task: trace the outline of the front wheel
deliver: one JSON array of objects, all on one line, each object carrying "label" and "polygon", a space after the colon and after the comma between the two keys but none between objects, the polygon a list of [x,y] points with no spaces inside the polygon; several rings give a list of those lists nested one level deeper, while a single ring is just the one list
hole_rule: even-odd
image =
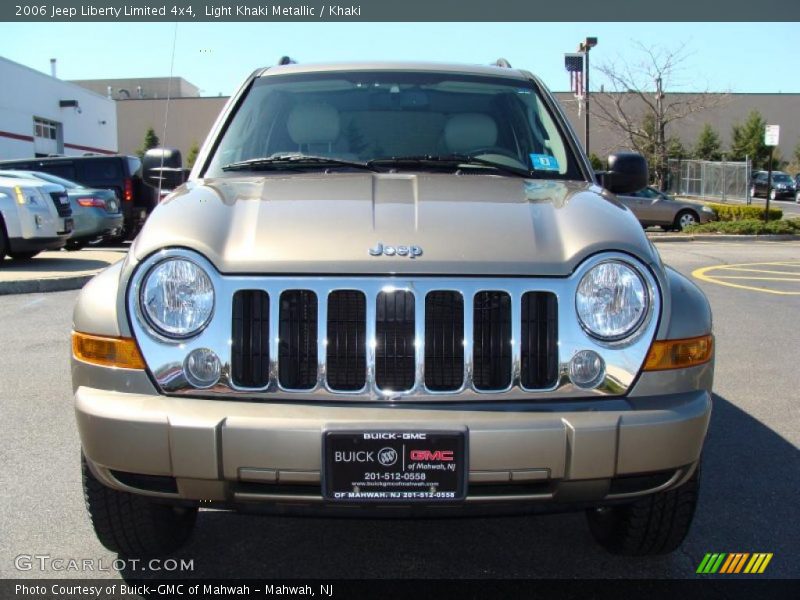
[{"label": "front wheel", "polygon": [[681,545],[689,531],[697,504],[699,489],[699,465],[691,478],[676,488],[646,496],[629,504],[592,509],[587,512],[587,518],[591,534],[597,542],[612,554],[636,556],[658,555],[673,552]]},{"label": "front wheel", "polygon": [[688,226],[696,224],[699,222],[699,218],[697,214],[690,210],[680,211],[676,217],[673,225],[675,229],[681,231],[687,228]]},{"label": "front wheel", "polygon": [[158,503],[141,496],[111,489],[99,482],[92,473],[83,455],[81,455],[82,477],[85,504],[98,539],[106,548],[123,556],[142,557],[163,556],[181,548],[189,538],[196,520],[197,508],[189,507],[175,507]]},{"label": "front wheel", "polygon": [[68,251],[78,251],[82,249],[86,246],[86,242],[69,240],[66,242],[65,249]]}]

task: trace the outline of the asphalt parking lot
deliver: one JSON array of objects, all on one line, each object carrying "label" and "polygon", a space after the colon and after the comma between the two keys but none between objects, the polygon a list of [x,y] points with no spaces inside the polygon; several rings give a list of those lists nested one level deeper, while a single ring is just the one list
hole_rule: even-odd
[{"label": "asphalt parking lot", "polygon": [[[775,555],[763,577],[797,578],[800,574],[796,557],[800,528],[797,512],[800,433],[798,315],[800,311],[800,242],[659,243],[664,260],[688,276],[695,272],[714,309],[717,357],[715,406],[704,459],[700,505],[691,534],[680,551],[665,557],[634,559],[609,556],[592,542],[582,514],[428,521],[307,519],[224,515],[209,511],[202,512],[192,542],[175,558],[194,559],[194,571],[179,576],[285,578],[391,578],[526,577],[691,578],[706,552],[771,552]],[[68,357],[72,306],[78,291],[0,296],[0,362],[2,369],[3,442],[0,446],[0,532],[0,577],[144,577],[170,574],[107,570],[82,573],[15,569],[15,556],[46,555],[63,558],[101,559],[107,568],[116,557],[97,543],[84,511],[80,486],[78,437],[73,419]]]}]

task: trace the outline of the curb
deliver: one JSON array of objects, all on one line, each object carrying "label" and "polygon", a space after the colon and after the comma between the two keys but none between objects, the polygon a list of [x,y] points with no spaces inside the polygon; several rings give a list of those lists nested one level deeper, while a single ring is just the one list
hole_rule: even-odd
[{"label": "curb", "polygon": [[657,243],[685,242],[702,241],[738,241],[745,242],[768,241],[800,241],[800,235],[796,234],[776,234],[754,235],[714,234],[698,234],[696,235],[688,234],[663,235],[665,236],[647,235],[652,242]]},{"label": "curb", "polygon": [[62,277],[43,279],[38,279],[11,281],[0,282],[0,295],[53,292],[74,290],[82,288],[87,282],[95,276],[95,273],[68,277]]}]

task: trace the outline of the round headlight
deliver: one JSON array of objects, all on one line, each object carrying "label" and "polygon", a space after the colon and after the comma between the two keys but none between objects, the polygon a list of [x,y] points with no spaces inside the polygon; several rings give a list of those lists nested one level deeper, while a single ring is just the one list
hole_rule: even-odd
[{"label": "round headlight", "polygon": [[206,326],[212,315],[214,306],[214,288],[209,276],[201,267],[189,260],[181,258],[172,258],[157,264],[147,275],[141,293],[141,309],[150,325],[160,333],[170,338],[185,338],[196,334]]},{"label": "round headlight", "polygon": [[576,307],[581,324],[590,335],[601,340],[608,341],[620,340],[632,334],[642,323],[647,312],[649,299],[647,287],[639,273],[631,267],[621,262],[611,261],[598,264],[587,272],[580,281],[576,296]]}]

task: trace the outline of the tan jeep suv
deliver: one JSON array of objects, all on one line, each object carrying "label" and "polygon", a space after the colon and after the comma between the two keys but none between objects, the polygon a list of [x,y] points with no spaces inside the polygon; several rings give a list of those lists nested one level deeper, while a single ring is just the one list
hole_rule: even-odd
[{"label": "tan jeep suv", "polygon": [[665,265],[633,216],[613,195],[641,189],[648,181],[643,157],[628,152],[610,156],[608,172],[594,173],[557,103],[536,76],[504,66],[354,63],[308,66],[289,64],[254,71],[222,111],[184,184],[178,154],[162,150],[144,157],[144,176],[150,183],[176,189],[154,211],[124,259],[87,284],[75,306],[72,369],[87,505],[97,536],[105,546],[124,555],[154,555],[172,551],[188,539],[201,507],[328,515],[465,515],[558,508],[585,510],[595,539],[614,553],[647,554],[674,551],[688,532],[697,500],[700,456],[711,410],[713,342],[708,301],[693,283]]}]

